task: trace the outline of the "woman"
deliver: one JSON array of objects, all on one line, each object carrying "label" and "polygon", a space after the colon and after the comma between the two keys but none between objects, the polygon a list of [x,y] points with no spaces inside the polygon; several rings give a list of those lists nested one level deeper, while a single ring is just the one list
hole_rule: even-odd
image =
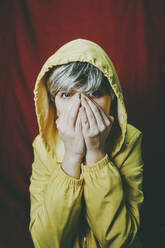
[{"label": "woman", "polygon": [[49,248],[67,247],[72,248],[87,247],[91,248],[102,247],[118,248],[123,247],[141,247],[137,234],[140,223],[139,208],[143,200],[143,194],[141,190],[143,161],[141,155],[141,146],[142,134],[138,129],[127,123],[127,116],[122,93],[116,71],[110,59],[100,46],[90,41],[82,39],[78,39],[70,42],[61,47],[57,52],[48,59],[42,68],[36,82],[35,91],[35,101],[36,111],[39,128],[39,134],[33,142],[34,156],[30,189],[31,197],[31,216],[30,229],[35,247]]}]

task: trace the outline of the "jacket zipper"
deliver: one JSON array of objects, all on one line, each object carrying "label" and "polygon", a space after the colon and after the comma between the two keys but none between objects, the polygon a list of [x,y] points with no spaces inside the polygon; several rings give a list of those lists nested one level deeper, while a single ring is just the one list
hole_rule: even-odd
[{"label": "jacket zipper", "polygon": [[87,248],[87,239],[85,234],[84,239],[84,248]]}]

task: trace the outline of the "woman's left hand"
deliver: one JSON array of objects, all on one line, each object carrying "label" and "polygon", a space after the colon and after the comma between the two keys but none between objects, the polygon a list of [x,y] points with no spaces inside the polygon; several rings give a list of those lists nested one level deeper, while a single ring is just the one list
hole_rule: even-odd
[{"label": "woman's left hand", "polygon": [[96,103],[84,95],[82,93],[81,98],[81,119],[83,131],[83,135],[85,140],[86,148],[86,164],[90,165],[95,163],[100,160],[105,156],[105,143],[107,138],[109,134],[114,120],[114,116],[107,116],[100,106],[96,105]]}]

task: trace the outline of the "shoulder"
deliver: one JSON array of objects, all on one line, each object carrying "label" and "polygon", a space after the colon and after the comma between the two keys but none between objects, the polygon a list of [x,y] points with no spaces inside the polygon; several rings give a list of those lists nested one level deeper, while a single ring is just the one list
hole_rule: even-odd
[{"label": "shoulder", "polygon": [[131,124],[127,124],[125,139],[125,143],[126,145],[136,142],[136,140],[140,139],[142,136],[142,132],[138,129],[132,125]]},{"label": "shoulder", "polygon": [[120,150],[116,156],[113,159],[118,168],[121,168],[125,161],[129,159],[129,158],[133,158],[134,161],[135,159],[137,163],[141,163],[142,160],[141,155],[141,150],[142,132],[138,129],[133,126],[134,125],[128,124],[127,125],[126,132],[124,142]]}]

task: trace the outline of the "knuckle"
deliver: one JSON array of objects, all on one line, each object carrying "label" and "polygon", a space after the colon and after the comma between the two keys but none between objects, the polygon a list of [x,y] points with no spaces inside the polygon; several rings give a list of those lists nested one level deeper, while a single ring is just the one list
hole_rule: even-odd
[{"label": "knuckle", "polygon": [[97,130],[98,129],[94,130],[89,133],[89,137],[92,138],[96,137],[97,135],[98,137],[99,131]]},{"label": "knuckle", "polygon": [[104,125],[102,125],[102,127],[101,125],[99,129],[101,133],[102,132],[106,129]]},{"label": "knuckle", "polygon": [[106,121],[107,126],[110,126],[111,124],[111,122],[108,118]]}]

